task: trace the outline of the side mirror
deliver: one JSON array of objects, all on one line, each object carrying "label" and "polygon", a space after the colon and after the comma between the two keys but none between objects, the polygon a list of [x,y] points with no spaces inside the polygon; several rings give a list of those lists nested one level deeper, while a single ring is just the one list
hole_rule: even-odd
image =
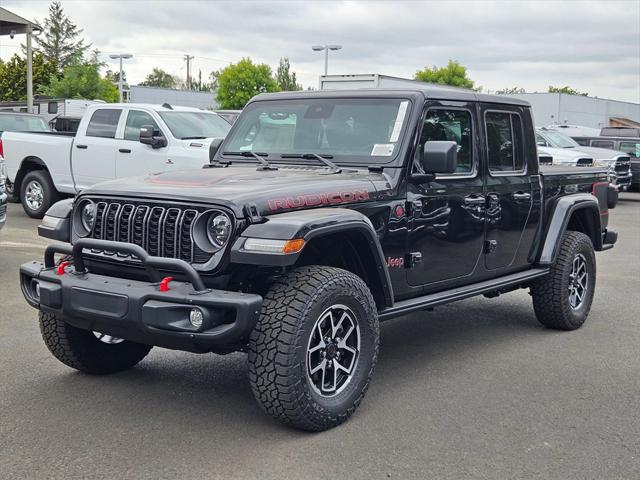
[{"label": "side mirror", "polygon": [[167,146],[167,141],[162,135],[156,136],[154,134],[154,127],[151,125],[143,125],[140,130],[139,141],[144,144],[150,146],[155,149],[165,147]]},{"label": "side mirror", "polygon": [[211,143],[209,149],[209,160],[211,164],[214,160],[215,156],[223,141],[223,138],[214,138]]},{"label": "side mirror", "polygon": [[424,145],[422,156],[422,166],[425,173],[432,174],[440,173],[443,174],[451,174],[456,172],[457,164],[457,152],[458,146],[456,142],[450,141],[427,141]]}]

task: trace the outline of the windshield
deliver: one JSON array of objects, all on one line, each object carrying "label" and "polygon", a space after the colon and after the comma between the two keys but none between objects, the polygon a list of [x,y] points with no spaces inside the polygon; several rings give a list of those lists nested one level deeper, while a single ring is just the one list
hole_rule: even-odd
[{"label": "windshield", "polygon": [[545,131],[541,134],[552,147],[561,148],[570,148],[579,147],[579,144],[567,135],[557,132],[549,131]]},{"label": "windshield", "polygon": [[236,123],[236,127],[227,139],[224,148],[226,152],[240,152],[251,151],[269,154],[269,161],[280,160],[281,156],[312,154],[330,156],[337,162],[388,163],[398,152],[408,111],[409,100],[385,98],[336,99],[312,98],[273,101],[259,101],[248,105]]},{"label": "windshield", "polygon": [[225,137],[231,128],[227,122],[216,114],[204,112],[186,112],[175,111],[171,112],[160,112],[159,114],[170,130],[174,137],[181,139],[186,138],[198,138]]},{"label": "windshield", "polygon": [[19,132],[26,131],[49,131],[48,126],[44,119],[38,116],[24,115],[0,114],[0,132],[7,131]]}]

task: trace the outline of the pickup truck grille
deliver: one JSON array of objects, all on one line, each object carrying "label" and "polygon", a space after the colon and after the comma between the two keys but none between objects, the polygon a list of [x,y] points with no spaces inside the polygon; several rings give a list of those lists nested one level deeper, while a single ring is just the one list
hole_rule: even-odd
[{"label": "pickup truck grille", "polygon": [[628,157],[619,157],[616,161],[614,168],[616,173],[617,174],[628,175],[630,171],[630,158]]},{"label": "pickup truck grille", "polygon": [[[191,263],[206,263],[212,255],[198,248],[192,238],[191,227],[201,212],[197,209],[191,207],[178,205],[173,206],[138,204],[116,201],[103,201],[97,200],[95,225],[91,235],[92,238],[132,243],[140,246],[146,250],[150,255],[181,259]],[[115,255],[114,252],[95,251],[109,255]],[[128,255],[118,255],[126,258]]]}]

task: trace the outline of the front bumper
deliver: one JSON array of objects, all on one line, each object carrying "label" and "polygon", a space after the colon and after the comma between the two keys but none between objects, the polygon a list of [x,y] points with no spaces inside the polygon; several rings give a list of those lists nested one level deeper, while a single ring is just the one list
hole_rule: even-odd
[{"label": "front bumper", "polygon": [[[28,303],[44,312],[55,314],[70,324],[83,329],[97,331],[136,342],[192,352],[227,352],[243,348],[259,316],[262,300],[260,295],[205,288],[199,276],[188,263],[179,260],[148,256],[141,248],[131,244],[84,239],[77,242],[73,247],[63,245],[47,247],[44,263],[35,261],[23,264],[20,269],[20,281],[23,294]],[[132,280],[96,274],[88,271],[82,258],[82,248],[94,248],[131,253],[140,258],[151,278],[149,282]],[[167,291],[162,288],[158,270],[179,272],[188,278],[189,282],[169,281]],[[54,266],[54,256],[57,252],[73,256],[73,263],[66,266]],[[197,328],[188,320],[192,309],[200,309],[203,319],[202,327]]]},{"label": "front bumper", "polygon": [[4,193],[0,192],[0,229],[3,227],[6,222],[7,214],[7,202],[8,196]]}]

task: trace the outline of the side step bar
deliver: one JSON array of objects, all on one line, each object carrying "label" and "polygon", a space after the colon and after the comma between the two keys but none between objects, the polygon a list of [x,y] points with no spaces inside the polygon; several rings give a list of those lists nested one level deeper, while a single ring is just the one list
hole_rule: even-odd
[{"label": "side step bar", "polygon": [[548,274],[549,269],[538,268],[512,274],[488,280],[465,286],[426,295],[419,297],[401,301],[395,303],[394,306],[383,310],[379,314],[379,320],[384,321],[413,312],[422,310],[440,305],[494,291],[527,283],[530,281]]}]

